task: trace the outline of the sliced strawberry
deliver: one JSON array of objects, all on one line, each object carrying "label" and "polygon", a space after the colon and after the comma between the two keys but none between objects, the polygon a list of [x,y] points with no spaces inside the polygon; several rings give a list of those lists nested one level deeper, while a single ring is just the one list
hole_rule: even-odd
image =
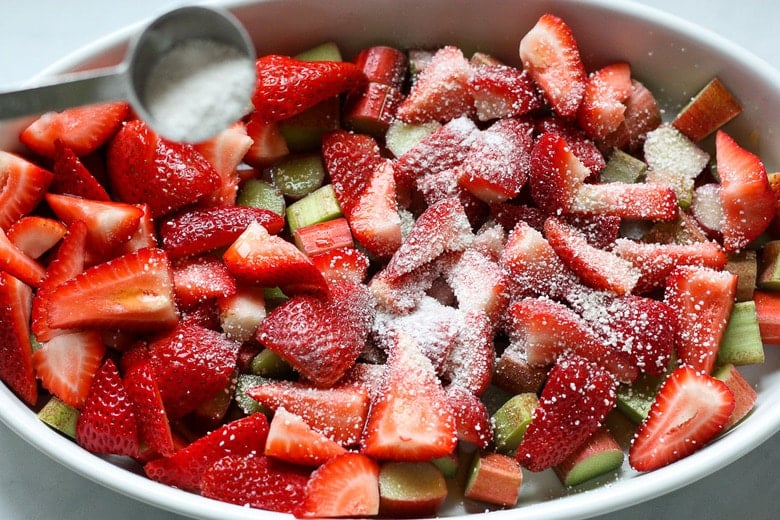
[{"label": "sliced strawberry", "polygon": [[60,285],[49,294],[47,306],[48,326],[52,328],[78,328],[83,327],[120,328],[135,332],[166,330],[175,325],[178,320],[173,291],[173,280],[170,263],[162,250],[150,248],[130,253],[107,262],[93,266],[74,278]]},{"label": "sliced strawberry", "polygon": [[564,305],[545,298],[526,298],[513,303],[507,310],[506,330],[514,346],[523,350],[528,361],[532,365],[549,366],[571,355],[579,356],[607,370],[617,381],[630,382],[638,378],[638,370],[627,353],[608,346],[589,325],[572,310]]},{"label": "sliced strawberry", "polygon": [[21,217],[30,213],[41,202],[53,178],[52,173],[16,155],[0,150],[0,229],[6,230]]},{"label": "sliced strawberry", "polygon": [[417,78],[408,96],[398,108],[398,118],[408,123],[420,123],[432,121],[448,122],[461,116],[470,114],[473,110],[473,100],[469,86],[472,69],[461,50],[453,46],[446,46],[436,51],[430,61]]},{"label": "sliced strawberry", "polygon": [[601,184],[584,184],[579,187],[574,195],[570,210],[575,213],[610,215],[633,220],[669,221],[675,219],[679,213],[679,207],[676,193],[672,187],[664,184],[648,183],[631,183],[613,182]]},{"label": "sliced strawberry", "polygon": [[347,282],[331,283],[329,294],[325,297],[299,295],[291,298],[272,311],[259,326],[256,337],[258,342],[277,353],[305,377],[319,386],[327,387],[339,380],[355,361],[363,349],[374,318],[374,312],[369,292],[365,286]]},{"label": "sliced strawberry", "polygon": [[632,93],[631,73],[630,66],[627,62],[618,62],[606,66],[594,72],[588,77],[577,115],[577,120],[580,126],[590,138],[601,141],[617,130],[624,121],[626,107],[624,103],[628,100]]},{"label": "sliced strawberry", "polygon": [[289,154],[289,148],[277,122],[265,123],[260,120],[259,116],[252,115],[246,125],[247,134],[253,141],[252,145],[247,151],[244,157],[245,162],[255,168],[263,168],[270,165]]},{"label": "sliced strawberry", "polygon": [[605,290],[620,295],[626,294],[631,292],[641,276],[641,271],[629,261],[618,256],[612,252],[594,247],[589,244],[585,235],[574,227],[558,219],[551,217],[545,223],[544,229],[546,239],[564,264],[576,274],[585,285],[598,290]]},{"label": "sliced strawberry", "polygon": [[471,94],[473,98],[477,118],[481,121],[486,121],[494,119],[520,116],[544,107],[544,100],[536,85],[527,71],[501,64],[474,67],[469,83]]},{"label": "sliced strawberry", "polygon": [[244,456],[228,455],[216,461],[203,472],[201,483],[201,494],[206,497],[229,503],[283,513],[293,514],[304,500],[306,486],[310,477],[310,470],[292,465],[257,454],[250,454]]},{"label": "sliced strawberry", "polygon": [[120,124],[130,115],[130,107],[128,103],[123,101],[118,101],[71,108],[58,112],[49,112],[42,115],[22,131],[20,135],[20,141],[37,154],[47,157],[52,157],[55,152],[55,141],[60,140],[78,156],[86,155],[96,150],[111,138],[118,131]]},{"label": "sliced strawberry", "polygon": [[457,385],[476,395],[481,395],[487,390],[495,367],[496,357],[493,340],[494,325],[486,314],[480,311],[473,311],[467,313],[463,316],[459,334],[444,364],[443,377],[449,381],[451,385]]},{"label": "sliced strawberry", "polygon": [[165,215],[196,202],[220,186],[220,176],[214,168],[192,145],[173,142],[160,137],[141,120],[125,123],[109,144],[107,155],[107,167],[112,190],[120,201],[131,204],[148,203],[153,217]]},{"label": "sliced strawberry", "polygon": [[227,298],[236,292],[236,283],[224,264],[218,258],[205,256],[182,259],[173,264],[174,292],[178,307],[185,310],[189,309],[207,301],[214,301],[219,298]]},{"label": "sliced strawberry", "polygon": [[118,255],[135,251],[145,248],[154,248],[159,247],[155,223],[151,215],[151,210],[148,204],[139,204],[137,206],[142,212],[138,227],[128,241],[121,244],[117,251]]},{"label": "sliced strawberry", "polygon": [[414,185],[417,179],[426,175],[432,175],[442,171],[450,169],[462,163],[473,141],[478,134],[478,129],[472,120],[466,117],[460,117],[453,120],[435,130],[398,158],[394,165],[396,182],[399,187],[408,187]]},{"label": "sliced strawberry", "polygon": [[531,173],[529,179],[529,184],[532,198],[536,205],[548,214],[562,214],[569,213],[576,194],[585,180],[591,174],[568,146],[566,140],[557,133],[547,132],[540,136],[533,147],[531,159]]},{"label": "sliced strawberry", "polygon": [[370,261],[368,256],[360,250],[353,248],[337,248],[312,256],[311,259],[314,264],[320,271],[328,282],[339,281],[351,281],[357,283],[361,283],[365,281]]},{"label": "sliced strawberry", "polygon": [[573,153],[591,173],[587,180],[598,180],[598,173],[606,166],[606,161],[601,151],[594,141],[579,127],[570,121],[558,116],[553,115],[537,119],[535,124],[537,131],[540,135],[544,133],[549,132],[557,134],[564,139]]},{"label": "sliced strawberry", "polygon": [[281,408],[299,416],[314,430],[325,435],[329,439],[343,446],[354,446],[359,442],[370,405],[368,391],[365,387],[358,385],[339,385],[331,388],[323,389],[288,381],[275,381],[250,387],[246,393],[261,404],[273,410]]},{"label": "sliced strawberry", "polygon": [[516,459],[531,471],[540,471],[559,464],[583,443],[601,426],[606,416],[612,409],[616,401],[615,384],[614,380],[608,372],[579,357],[559,361],[551,370],[530,423],[517,450]]},{"label": "sliced strawberry", "polygon": [[371,294],[380,310],[396,314],[406,314],[416,308],[441,274],[439,265],[435,262],[425,264],[407,274],[391,278],[386,270],[381,271],[372,277],[368,284]]},{"label": "sliced strawberry", "polygon": [[361,443],[362,453],[380,459],[403,461],[425,461],[450,454],[456,446],[457,438],[455,419],[444,391],[429,360],[422,354],[413,339],[407,335],[398,333],[390,349],[384,381],[371,408]]},{"label": "sliced strawberry", "polygon": [[473,239],[471,226],[460,201],[456,198],[449,198],[436,203],[428,207],[419,217],[399,248],[395,251],[386,268],[387,275],[392,279],[409,273],[423,265],[432,261],[445,252],[459,251],[465,249]]},{"label": "sliced strawberry", "polygon": [[719,130],[716,134],[716,162],[721,184],[720,196],[723,209],[723,223],[722,228],[724,249],[729,252],[744,248],[759,236],[769,225],[774,215],[775,197],[769,185],[766,168],[758,157],[740,146],[729,135]]},{"label": "sliced strawberry", "polygon": [[338,130],[324,134],[322,142],[322,151],[323,159],[340,206],[346,215],[350,214],[353,207],[364,190],[377,165],[382,162],[379,148],[375,139],[368,135],[351,133],[343,130]]},{"label": "sliced strawberry", "polygon": [[32,361],[32,348],[29,331],[30,309],[33,295],[29,286],[5,272],[0,271],[0,379],[25,402],[32,406],[37,402],[38,391]]},{"label": "sliced strawberry", "polygon": [[44,253],[52,248],[64,237],[67,232],[67,227],[61,222],[53,219],[32,215],[21,218],[8,229],[7,236],[11,243],[19,249],[26,255],[34,259],[41,257]]},{"label": "sliced strawberry", "polygon": [[703,447],[719,433],[727,422],[734,407],[734,396],[724,383],[687,365],[681,365],[662,384],[645,420],[639,427],[629,450],[629,464],[638,471],[648,471],[659,468],[685,457]]},{"label": "sliced strawberry", "polygon": [[370,254],[378,258],[389,258],[400,247],[402,240],[401,220],[396,199],[396,188],[393,168],[391,162],[383,162],[376,165],[369,178],[363,191],[347,217],[353,234],[358,243]]},{"label": "sliced strawberry", "polygon": [[[162,456],[170,456],[175,451],[175,447],[171,429],[153,368],[148,359],[148,351],[145,350],[146,354],[142,360],[131,364],[126,370],[123,383],[129,399],[132,404],[134,413],[138,424],[139,436],[140,441],[145,444],[156,453]],[[127,361],[123,356],[123,362]]]},{"label": "sliced strawberry", "polygon": [[632,93],[625,102],[626,108],[624,114],[624,120],[613,133],[602,140],[600,144],[605,151],[614,148],[620,148],[630,153],[641,152],[647,133],[661,125],[662,119],[660,107],[651,91],[638,81],[632,79]]},{"label": "sliced strawberry", "polygon": [[284,227],[284,218],[272,211],[244,206],[225,206],[190,210],[165,220],[160,226],[160,235],[163,247],[172,259],[203,253],[226,247],[233,243],[253,221],[257,221],[271,234],[277,234]]},{"label": "sliced strawberry", "polygon": [[377,515],[379,510],[379,466],[376,461],[357,453],[346,453],[332,459],[321,466],[313,473],[307,485],[303,502],[295,512],[296,517],[307,518],[367,517]]},{"label": "sliced strawberry", "polygon": [[138,432],[135,416],[117,367],[111,359],[107,359],[95,373],[87,397],[76,424],[76,442],[85,449],[94,453],[132,456],[137,456],[140,450]]},{"label": "sliced strawberry", "polygon": [[49,193],[46,197],[46,201],[58,217],[68,225],[77,220],[81,220],[87,224],[88,234],[88,246],[94,253],[103,254],[128,241],[138,229],[144,211],[137,206],[120,202],[91,200],[74,196]]},{"label": "sliced strawberry", "polygon": [[170,456],[157,458],[145,464],[143,470],[150,479],[189,491],[200,491],[203,473],[225,456],[235,456],[239,457],[252,456],[262,453],[269,426],[266,417],[261,413],[256,413],[246,417],[229,422],[199,438],[187,446],[178,450]]},{"label": "sliced strawberry", "polygon": [[95,331],[85,331],[60,334],[43,343],[41,347],[32,354],[32,361],[36,376],[40,380],[43,387],[66,403],[79,409],[84,406],[94,375],[102,364],[106,349],[100,333]]},{"label": "sliced strawberry", "polygon": [[344,447],[308,425],[300,415],[289,412],[284,407],[279,407],[274,412],[265,446],[265,454],[292,463],[311,466],[318,466],[335,457],[347,451]]},{"label": "sliced strawberry", "polygon": [[722,248],[716,243],[711,241],[699,242],[688,244],[664,244],[639,242],[624,238],[619,238],[615,243],[614,252],[619,256],[629,261],[642,272],[642,276],[635,288],[635,293],[645,293],[664,286],[667,277],[675,267],[683,265],[705,266],[717,270],[721,270],[726,266],[727,258]]},{"label": "sliced strawberry", "polygon": [[252,138],[248,136],[245,124],[239,121],[233,124],[210,139],[195,145],[195,149],[213,166],[221,181],[215,191],[207,195],[201,200],[201,204],[208,206],[230,206],[235,204],[239,180],[236,170],[253,144]]},{"label": "sliced strawberry", "polygon": [[54,144],[54,152],[52,169],[54,177],[49,190],[53,193],[72,195],[88,199],[107,201],[110,197],[106,190],[81,161],[74,151],[57,139]]},{"label": "sliced strawberry", "polygon": [[476,249],[469,248],[462,252],[453,264],[449,266],[444,275],[457,300],[459,309],[465,312],[483,312],[494,323],[498,322],[508,302],[506,274],[497,261]]},{"label": "sliced strawberry", "polygon": [[231,274],[240,280],[249,281],[267,287],[280,287],[285,294],[290,295],[305,293],[321,295],[327,293],[327,283],[321,273],[306,255],[293,244],[279,236],[271,235],[259,222],[252,222],[228,248],[223,255],[223,260]]},{"label": "sliced strawberry", "polygon": [[37,288],[42,282],[45,276],[45,269],[40,263],[30,257],[12,243],[4,231],[0,228],[0,269],[8,274],[17,278],[26,284]]},{"label": "sliced strawberry", "polygon": [[709,374],[716,362],[722,336],[728,323],[736,296],[737,275],[726,271],[716,271],[705,267],[685,266],[676,268],[668,277],[664,297],[666,303],[677,312],[678,332],[676,339],[676,349],[680,361],[699,371]]},{"label": "sliced strawberry", "polygon": [[469,390],[457,385],[447,385],[446,392],[448,403],[452,410],[455,418],[457,436],[459,441],[467,442],[481,449],[486,449],[493,439],[493,427],[488,409],[481,399]]},{"label": "sliced strawberry", "polygon": [[235,369],[240,344],[215,331],[189,324],[181,324],[170,333],[149,343],[149,357],[167,414],[174,419],[193,411],[227,385]]},{"label": "sliced strawberry", "polygon": [[548,102],[559,116],[570,119],[575,117],[584,93],[586,81],[586,73],[580,55],[577,43],[569,26],[560,18],[551,14],[544,14],[523,38],[520,43],[520,55],[524,68],[541,88]]},{"label": "sliced strawberry", "polygon": [[425,205],[429,207],[446,199],[455,199],[459,200],[469,221],[473,228],[477,228],[485,222],[490,211],[488,204],[457,183],[460,174],[459,167],[448,170],[444,170],[434,173],[429,173],[417,179],[416,184],[417,189],[423,197]]},{"label": "sliced strawberry", "polygon": [[494,123],[487,129],[479,133],[463,163],[459,167],[458,183],[478,198],[488,203],[502,202],[517,196],[525,184],[530,172],[529,164],[533,145],[532,126],[515,119],[503,119]]}]

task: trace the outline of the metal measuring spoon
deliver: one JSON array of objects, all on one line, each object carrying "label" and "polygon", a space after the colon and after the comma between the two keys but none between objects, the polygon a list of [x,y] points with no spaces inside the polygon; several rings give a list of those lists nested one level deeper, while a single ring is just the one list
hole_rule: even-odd
[{"label": "metal measuring spoon", "polygon": [[[164,137],[180,141],[195,142],[207,139],[243,116],[250,105],[251,94],[254,88],[254,62],[256,58],[253,43],[243,27],[234,16],[224,10],[198,6],[189,6],[172,10],[155,19],[135,38],[131,41],[123,62],[116,66],[61,75],[28,88],[0,93],[0,119],[9,119],[51,111],[58,111],[77,106],[117,100],[127,100],[138,116]],[[170,62],[177,57],[172,51],[194,42],[207,42],[235,50],[235,56],[241,59],[251,69],[249,74],[242,74],[240,83],[232,85],[231,103],[222,103],[220,99],[211,100],[213,107],[208,114],[209,124],[189,125],[185,128],[177,128],[161,118],[149,91],[150,74],[166,72],[156,65],[168,56],[165,68],[184,68]],[[193,108],[184,104],[181,108],[182,116]],[[217,89],[210,93],[216,96],[227,95]],[[180,84],[178,88],[187,89],[187,84]],[[179,74],[181,83],[188,79]]]}]

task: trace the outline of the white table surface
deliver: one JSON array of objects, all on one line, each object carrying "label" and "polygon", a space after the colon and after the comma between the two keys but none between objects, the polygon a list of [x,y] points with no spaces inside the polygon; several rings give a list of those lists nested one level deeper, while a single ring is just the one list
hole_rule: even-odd
[{"label": "white table surface", "polygon": [[[135,0],[107,2],[103,0],[2,0],[0,11],[0,86],[22,82],[58,59],[101,36],[184,2],[167,0]],[[171,520],[183,518],[135,501],[76,475],[38,452],[0,423],[0,520],[37,519],[83,520],[89,518]],[[699,519],[722,520],[739,518],[758,520],[780,518],[780,433],[743,458],[711,476],[670,494],[600,518],[604,520],[631,519]],[[763,0],[746,0],[736,3],[731,0],[645,0],[641,2],[659,8],[710,29],[746,48],[780,69],[780,41],[777,24],[780,20],[780,3]]]}]

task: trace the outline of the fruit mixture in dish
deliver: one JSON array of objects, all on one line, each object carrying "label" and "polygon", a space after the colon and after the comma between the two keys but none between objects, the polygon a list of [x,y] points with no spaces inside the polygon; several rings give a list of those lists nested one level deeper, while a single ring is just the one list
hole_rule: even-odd
[{"label": "fruit mixture in dish", "polygon": [[20,133],[21,153],[0,152],[0,378],[48,424],[90,452],[133,458],[150,479],[222,501],[307,517],[436,516],[450,499],[478,511],[522,504],[523,480],[552,469],[565,487],[609,480],[624,472],[655,470],[704,447],[751,412],[757,394],[740,367],[763,362],[765,344],[780,340],[780,221],[777,217],[780,173],[768,173],[761,160],[723,129],[742,109],[725,84],[714,77],[685,107],[662,122],[660,106],[625,61],[590,69],[583,62],[571,27],[547,13],[519,40],[517,63],[503,63],[485,52],[465,56],[461,48],[413,49],[373,46],[347,58],[330,42],[296,56],[260,56],[251,112],[211,140],[193,145],[161,139],[121,101],[42,115]]}]

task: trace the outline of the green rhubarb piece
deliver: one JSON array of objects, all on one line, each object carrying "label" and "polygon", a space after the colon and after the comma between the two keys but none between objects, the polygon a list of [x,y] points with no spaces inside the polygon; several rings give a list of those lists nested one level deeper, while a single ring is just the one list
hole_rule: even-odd
[{"label": "green rhubarb piece", "polygon": [[536,394],[528,392],[516,395],[511,398],[500,408],[494,413],[491,419],[494,429],[494,440],[497,452],[510,453],[515,450],[520,443],[526,430],[532,419],[534,410],[538,405],[538,398]]},{"label": "green rhubarb piece", "polygon": [[445,478],[436,466],[428,462],[385,462],[380,466],[379,477],[380,511],[381,515],[387,517],[407,517],[411,516],[428,517],[435,517],[447,496],[448,490]]},{"label": "green rhubarb piece", "polygon": [[284,217],[286,203],[283,195],[281,191],[271,183],[258,179],[248,179],[241,187],[237,195],[236,204],[240,206],[247,206],[272,211]]},{"label": "green rhubarb piece", "polygon": [[386,146],[396,158],[401,156],[442,125],[436,121],[417,124],[406,123],[396,118],[389,126],[385,136],[385,142]]},{"label": "green rhubarb piece", "polygon": [[240,409],[247,415],[259,412],[268,414],[272,412],[247,394],[248,389],[252,387],[268,383],[269,379],[258,375],[250,374],[240,374],[237,380],[234,398]]},{"label": "green rhubarb piece", "polygon": [[459,457],[457,451],[453,451],[451,454],[431,460],[431,463],[436,466],[446,479],[454,478],[457,474],[459,467]]},{"label": "green rhubarb piece", "polygon": [[263,289],[263,292],[266,310],[268,313],[289,299],[279,287],[268,287]]},{"label": "green rhubarb piece", "polygon": [[622,466],[624,459],[624,452],[609,431],[605,429],[600,429],[590,439],[565,461],[560,465],[555,467],[554,471],[565,486],[576,486],[597,477],[618,469]]},{"label": "green rhubarb piece", "polygon": [[324,164],[319,154],[307,154],[305,155],[288,157],[268,169],[268,173],[273,180],[274,184],[284,196],[294,200],[302,198],[321,186],[326,173]]},{"label": "green rhubarb piece", "polygon": [[334,42],[326,42],[306,50],[296,55],[295,58],[304,61],[343,61],[342,55],[338,45]]},{"label": "green rhubarb piece", "polygon": [[268,349],[263,349],[253,357],[250,363],[250,370],[252,374],[267,378],[278,379],[283,379],[291,376],[293,372],[291,367],[286,361],[273,351]]},{"label": "green rhubarb piece", "polygon": [[647,172],[646,183],[651,183],[668,185],[674,190],[678,200],[678,204],[681,208],[686,210],[690,208],[693,201],[695,180],[694,178],[662,170],[654,170]]},{"label": "green rhubarb piece", "polygon": [[37,414],[39,419],[51,427],[68,436],[75,439],[76,433],[76,423],[80,412],[75,408],[67,404],[55,396],[52,396],[49,400]]},{"label": "green rhubarb piece", "polygon": [[758,269],[757,254],[755,250],[743,250],[739,252],[732,252],[728,254],[728,260],[725,269],[733,274],[737,275],[737,280],[736,301],[745,301],[752,300],[757,283],[757,275]]},{"label": "green rhubarb piece", "polygon": [[622,385],[618,387],[616,405],[618,410],[622,412],[628,419],[637,424],[641,423],[647,416],[651,406],[655,399],[658,390],[665,377],[652,376],[648,374],[641,374],[638,379],[629,385]]},{"label": "green rhubarb piece", "polygon": [[503,506],[512,506],[516,504],[522,482],[522,471],[520,466],[513,457],[497,453],[485,453],[475,452],[465,487],[464,494],[466,498]]},{"label": "green rhubarb piece", "polygon": [[757,276],[756,285],[761,289],[771,291],[776,291],[780,290],[780,240],[775,240],[764,243],[761,253],[761,260]]},{"label": "green rhubarb piece", "polygon": [[601,182],[614,182],[635,183],[639,181],[645,173],[647,169],[647,165],[641,160],[617,148],[612,151],[605,166],[600,173]]},{"label": "green rhubarb piece", "polygon": [[287,207],[286,214],[289,229],[291,233],[295,232],[297,229],[329,220],[342,216],[341,209],[336,198],[335,192],[331,184],[326,184]]},{"label": "green rhubarb piece", "polygon": [[764,351],[757,318],[755,302],[751,300],[734,303],[727,327],[722,338],[718,353],[718,363],[725,364],[743,365],[764,363]]},{"label": "green rhubarb piece", "polygon": [[279,122],[279,129],[290,151],[295,153],[320,151],[322,137],[325,133],[340,128],[340,117],[341,105],[338,96],[321,102],[296,115]]}]

